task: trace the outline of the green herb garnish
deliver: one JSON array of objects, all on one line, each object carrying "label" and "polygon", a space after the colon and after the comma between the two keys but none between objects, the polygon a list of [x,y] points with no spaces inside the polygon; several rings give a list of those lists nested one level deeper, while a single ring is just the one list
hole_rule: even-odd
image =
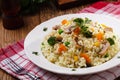
[{"label": "green herb garnish", "polygon": [[87,29],[89,28],[85,26],[81,26],[81,30],[84,36],[88,38],[91,38],[92,36],[92,32],[91,32]]},{"label": "green herb garnish", "polygon": [[53,46],[56,42],[56,37],[52,36],[47,40],[47,41],[49,45]]},{"label": "green herb garnish", "polygon": [[92,21],[90,19],[86,18],[85,19],[85,23],[90,23]]},{"label": "green herb garnish", "polygon": [[76,69],[72,69],[72,71],[76,71]]},{"label": "green herb garnish", "polygon": [[43,41],[41,44],[42,45],[44,45]]},{"label": "green herb garnish", "polygon": [[91,38],[92,36],[92,32],[88,31],[84,31],[83,34],[86,38]]},{"label": "green herb garnish", "polygon": [[85,26],[85,24],[91,22],[89,21],[92,21],[87,18],[85,18],[85,22],[82,18],[78,18],[74,19],[74,22],[76,22],[76,24],[80,26],[82,34],[87,38],[91,38],[92,36],[92,32],[89,31],[87,26]]},{"label": "green herb garnish", "polygon": [[113,38],[116,39],[116,36],[114,34]]},{"label": "green herb garnish", "polygon": [[43,31],[47,31],[47,28],[43,28]]},{"label": "green herb garnish", "polygon": [[105,58],[109,57],[109,54],[107,52],[106,55],[103,57]]},{"label": "green herb garnish", "polygon": [[84,20],[81,18],[77,18],[72,21],[76,22],[79,26],[82,26],[84,24]]},{"label": "green herb garnish", "polygon": [[63,33],[63,31],[64,30],[60,29],[58,31],[59,34]]},{"label": "green herb garnish", "polygon": [[32,52],[32,54],[38,55],[38,52]]},{"label": "green herb garnish", "polygon": [[110,45],[114,45],[115,43],[113,39],[111,38],[107,38],[108,42],[109,40]]},{"label": "green herb garnish", "polygon": [[120,58],[120,56],[116,57],[119,58]]},{"label": "green herb garnish", "polygon": [[66,42],[64,43],[66,47],[67,46],[71,43],[69,42]]},{"label": "green herb garnish", "polygon": [[82,28],[82,32],[83,32],[87,31],[88,27],[86,26],[80,26],[81,30]]}]

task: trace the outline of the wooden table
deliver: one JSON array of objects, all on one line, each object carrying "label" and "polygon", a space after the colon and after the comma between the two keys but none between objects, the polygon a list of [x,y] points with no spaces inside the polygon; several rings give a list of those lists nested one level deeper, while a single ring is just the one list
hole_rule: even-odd
[{"label": "wooden table", "polygon": [[[24,39],[29,32],[36,26],[40,24],[40,23],[45,21],[49,19],[60,15],[72,13],[75,13],[79,11],[85,7],[91,5],[89,4],[85,5],[81,5],[70,9],[65,10],[61,10],[53,8],[53,6],[47,5],[48,6],[44,5],[41,7],[39,12],[34,15],[31,15],[23,16],[24,21],[25,25],[19,29],[13,30],[8,30],[3,28],[2,19],[0,16],[0,48],[3,47],[4,47],[13,43],[20,40]],[[0,69],[0,80],[17,80],[17,79],[11,76],[11,75]],[[116,80],[120,80],[120,79],[116,79]],[[107,0],[110,1],[112,0]]]}]

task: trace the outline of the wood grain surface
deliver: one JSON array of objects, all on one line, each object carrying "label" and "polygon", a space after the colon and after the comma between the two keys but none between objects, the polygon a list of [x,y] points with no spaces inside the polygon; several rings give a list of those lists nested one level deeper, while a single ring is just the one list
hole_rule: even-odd
[{"label": "wood grain surface", "polygon": [[[29,32],[35,27],[41,23],[51,18],[61,15],[66,14],[75,13],[79,11],[85,7],[90,5],[91,4],[82,5],[72,8],[65,10],[60,10],[56,8],[52,5],[52,6],[49,4],[44,4],[46,5],[41,5],[40,10],[39,12],[33,15],[31,15],[23,16],[24,21],[25,25],[22,27],[18,29],[14,30],[10,30],[4,29],[2,22],[2,17],[0,17],[0,48],[3,47],[7,46],[17,41],[24,39]],[[15,78],[9,74],[4,71],[0,69],[0,80],[19,80]],[[109,1],[114,1],[112,0],[106,0]],[[120,80],[119,78],[115,80]]]}]

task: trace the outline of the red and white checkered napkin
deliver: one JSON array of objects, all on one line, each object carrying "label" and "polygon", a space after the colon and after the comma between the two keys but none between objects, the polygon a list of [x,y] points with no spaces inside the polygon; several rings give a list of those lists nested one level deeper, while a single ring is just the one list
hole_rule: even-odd
[{"label": "red and white checkered napkin", "polygon": [[[0,68],[4,70],[10,74],[22,80],[30,80],[30,78],[28,76],[24,75],[19,75],[13,72],[12,71],[9,67],[4,61],[9,58],[10,58],[18,64],[26,69],[30,72],[37,76],[41,77],[41,80],[113,80],[117,77],[120,76],[120,65],[111,69],[98,73],[94,74],[87,75],[81,76],[73,76],[63,75],[52,73],[48,71],[42,69],[33,64],[31,61],[29,61],[25,54],[23,45],[24,41],[24,40],[21,41],[16,43],[5,48],[1,49],[0,50]],[[102,2],[98,2],[80,11],[80,13],[83,12],[89,13],[104,14],[110,15],[118,18],[120,17],[120,2],[116,2],[112,3],[104,2],[100,1]]]}]

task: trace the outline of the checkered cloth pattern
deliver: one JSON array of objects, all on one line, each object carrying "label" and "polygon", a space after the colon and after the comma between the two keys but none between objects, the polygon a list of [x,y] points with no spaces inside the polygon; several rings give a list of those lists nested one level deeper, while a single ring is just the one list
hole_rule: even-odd
[{"label": "checkered cloth pattern", "polygon": [[[24,41],[24,40],[17,42],[14,44],[10,45],[5,48],[1,48],[0,51],[0,68],[4,70],[8,73],[21,80],[31,80],[28,76],[24,75],[20,75],[13,72],[5,62],[6,60],[10,58],[16,63],[22,67],[26,69],[31,73],[35,75],[40,77],[41,79],[42,80],[113,80],[119,76],[120,76],[120,65],[117,66],[111,69],[101,72],[93,74],[86,75],[80,76],[75,76],[63,75],[50,72],[42,69],[37,66],[30,61],[25,54],[24,49],[24,45],[23,47]],[[120,19],[120,2],[112,2],[112,3],[100,1],[101,2],[97,2],[88,7],[85,8],[78,13],[91,13],[100,14],[104,14],[116,17],[116,18]]]}]

